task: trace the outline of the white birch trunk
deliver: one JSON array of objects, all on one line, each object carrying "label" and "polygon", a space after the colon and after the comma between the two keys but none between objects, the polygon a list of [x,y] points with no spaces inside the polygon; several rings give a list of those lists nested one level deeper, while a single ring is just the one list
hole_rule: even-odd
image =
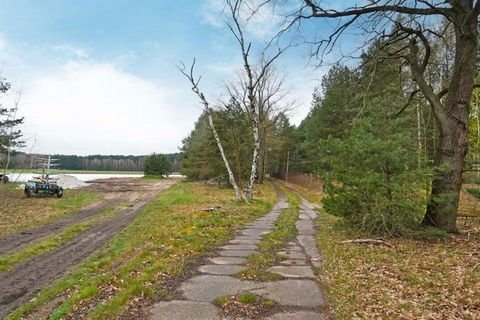
[{"label": "white birch trunk", "polygon": [[225,153],[219,136],[214,125],[212,114],[212,110],[210,107],[209,103],[203,94],[198,87],[201,77],[196,80],[195,79],[194,75],[195,59],[194,59],[188,74],[185,70],[185,67],[182,63],[182,67],[178,67],[179,71],[189,80],[192,85],[192,90],[200,99],[204,107],[204,112],[207,114],[208,118],[209,125],[211,129],[218,148],[220,152],[223,161],[228,174],[230,183],[234,189],[237,201],[246,200],[242,192],[235,179],[234,175],[227,158]]},{"label": "white birch trunk", "polygon": [[235,178],[225,154],[224,149],[213,122],[212,113],[211,115],[211,111],[208,107],[207,112],[209,124],[209,125],[212,131],[219,150],[228,173],[229,177],[229,181],[235,190],[236,198],[239,201],[243,199],[243,195],[241,190],[236,182]]},{"label": "white birch trunk", "polygon": [[257,169],[260,147],[260,143],[258,123],[258,115],[255,109],[252,115],[252,122],[254,142],[253,156],[252,160],[251,173],[248,184],[246,194],[247,200],[253,200],[253,191]]},{"label": "white birch trunk", "polygon": [[421,169],[422,163],[422,156],[423,148],[422,144],[421,119],[421,113],[420,104],[417,104],[416,106],[417,134],[417,145],[418,169]]}]

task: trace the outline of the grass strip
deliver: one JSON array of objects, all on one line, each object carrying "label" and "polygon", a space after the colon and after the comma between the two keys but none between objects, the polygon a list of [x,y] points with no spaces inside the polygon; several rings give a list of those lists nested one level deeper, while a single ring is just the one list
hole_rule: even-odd
[{"label": "grass strip", "polygon": [[[165,283],[175,277],[182,275],[193,258],[198,258],[211,248],[219,245],[231,237],[236,229],[245,223],[269,211],[276,198],[273,188],[267,184],[256,188],[255,200],[248,204],[235,201],[230,189],[215,187],[197,183],[181,182],[164,191],[137,216],[131,225],[111,240],[106,248],[99,251],[76,268],[71,275],[62,278],[51,286],[41,291],[35,300],[22,306],[11,314],[7,319],[20,319],[37,308],[46,305],[54,299],[61,299],[60,304],[50,313],[50,319],[61,319],[69,315],[75,317],[75,312],[81,308],[87,306],[87,313],[81,313],[89,319],[116,319],[128,303],[134,299],[146,298],[157,299],[168,294],[168,287]],[[202,208],[220,206],[218,210],[206,212]]]},{"label": "grass strip", "polygon": [[79,234],[89,229],[99,223],[112,218],[116,212],[115,208],[111,207],[112,208],[106,208],[98,215],[83,222],[78,223],[67,228],[57,234],[35,243],[20,250],[6,255],[0,256],[0,271],[7,271],[13,268],[15,265],[28,260],[34,257],[48,253],[70,241]]},{"label": "grass strip", "polygon": [[65,190],[64,196],[60,199],[54,196],[51,196],[26,198],[22,189],[17,189],[19,184],[11,183],[6,184],[0,184],[0,236],[3,236],[24,230],[33,226],[41,224],[50,223],[77,212],[88,205],[102,199],[102,194],[86,190],[76,189]]},{"label": "grass strip", "polygon": [[270,281],[283,278],[279,275],[274,273],[266,272],[265,269],[272,266],[282,258],[277,253],[282,246],[289,240],[293,238],[297,233],[296,224],[299,214],[300,197],[282,187],[282,191],[288,196],[289,208],[283,209],[278,217],[271,232],[263,236],[259,244],[259,248],[258,252],[252,254],[247,257],[247,269],[238,273],[237,276],[243,279],[262,281]]}]

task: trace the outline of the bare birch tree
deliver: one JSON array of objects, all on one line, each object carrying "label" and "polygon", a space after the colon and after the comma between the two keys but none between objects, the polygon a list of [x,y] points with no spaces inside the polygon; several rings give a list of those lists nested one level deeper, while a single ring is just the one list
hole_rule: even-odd
[{"label": "bare birch tree", "polygon": [[[245,82],[245,104],[250,117],[252,127],[254,143],[250,177],[246,189],[246,198],[249,200],[253,199],[253,193],[254,185],[258,172],[258,166],[261,149],[260,130],[260,108],[261,102],[257,94],[272,65],[282,54],[289,46],[282,48],[277,48],[276,52],[270,55],[266,53],[272,43],[271,40],[261,52],[261,62],[256,66],[251,60],[252,43],[245,38],[245,30],[248,19],[245,23],[241,17],[246,5],[244,0],[226,0],[226,4],[231,18],[227,21],[227,25],[239,45],[243,63]],[[255,15],[255,12],[250,13]]]},{"label": "bare birch tree", "polygon": [[195,59],[194,59],[191,66],[189,71],[187,71],[185,66],[183,63],[177,67],[182,74],[187,78],[192,86],[192,91],[199,97],[201,102],[203,106],[203,109],[206,114],[208,118],[208,122],[219,150],[226,169],[228,174],[230,183],[234,189],[237,200],[246,200],[243,194],[236,181],[223,147],[220,138],[214,125],[212,114],[212,109],[208,101],[203,93],[199,88],[201,77],[196,78],[194,74],[195,63]]},{"label": "bare birch tree", "polygon": [[[295,108],[295,103],[288,98],[289,90],[285,88],[285,77],[280,75],[272,65],[265,71],[265,75],[258,84],[255,90],[256,101],[258,105],[258,119],[260,146],[259,156],[257,166],[257,182],[262,184],[265,171],[266,155],[268,149],[269,137],[270,132],[282,116],[287,114]],[[247,92],[248,81],[241,72],[238,77],[237,81],[226,84],[229,101],[234,101],[251,119],[252,115],[249,108],[249,101],[247,97]]]}]

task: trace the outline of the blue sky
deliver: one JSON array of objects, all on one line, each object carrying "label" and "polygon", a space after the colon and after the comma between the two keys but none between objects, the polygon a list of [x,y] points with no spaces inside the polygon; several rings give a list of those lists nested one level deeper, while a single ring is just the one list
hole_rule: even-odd
[{"label": "blue sky", "polygon": [[[183,138],[188,135],[201,111],[200,106],[186,81],[172,64],[183,60],[188,64],[195,55],[198,62],[198,71],[203,75],[202,88],[213,103],[222,96],[223,82],[231,79],[242,66],[237,45],[222,21],[222,0],[186,0],[182,1],[152,0],[87,0],[83,1],[51,0],[0,0],[0,61],[3,76],[12,82],[13,87],[8,98],[3,98],[5,104],[21,90],[20,113],[25,116],[24,132],[28,142],[27,151],[45,153],[86,154],[145,154],[153,152],[176,152]],[[308,48],[304,46],[292,49],[279,61],[278,70],[287,77],[287,86],[291,91],[290,98],[297,101],[298,108],[290,115],[293,122],[298,123],[308,113],[312,91],[326,69],[309,67],[305,58]],[[280,21],[278,15],[261,17],[252,23],[246,35],[257,47],[276,30],[276,23]],[[314,21],[303,25],[304,34],[310,36],[322,29],[328,30],[328,25]]]}]

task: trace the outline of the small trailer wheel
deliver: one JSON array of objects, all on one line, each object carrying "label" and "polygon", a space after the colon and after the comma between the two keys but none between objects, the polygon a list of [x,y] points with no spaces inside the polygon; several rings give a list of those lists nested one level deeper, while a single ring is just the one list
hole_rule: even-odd
[{"label": "small trailer wheel", "polygon": [[63,195],[63,189],[58,189],[56,193],[57,198],[61,198]]},{"label": "small trailer wheel", "polygon": [[31,189],[27,188],[24,190],[24,192],[27,198],[30,198],[32,195],[32,193]]}]

